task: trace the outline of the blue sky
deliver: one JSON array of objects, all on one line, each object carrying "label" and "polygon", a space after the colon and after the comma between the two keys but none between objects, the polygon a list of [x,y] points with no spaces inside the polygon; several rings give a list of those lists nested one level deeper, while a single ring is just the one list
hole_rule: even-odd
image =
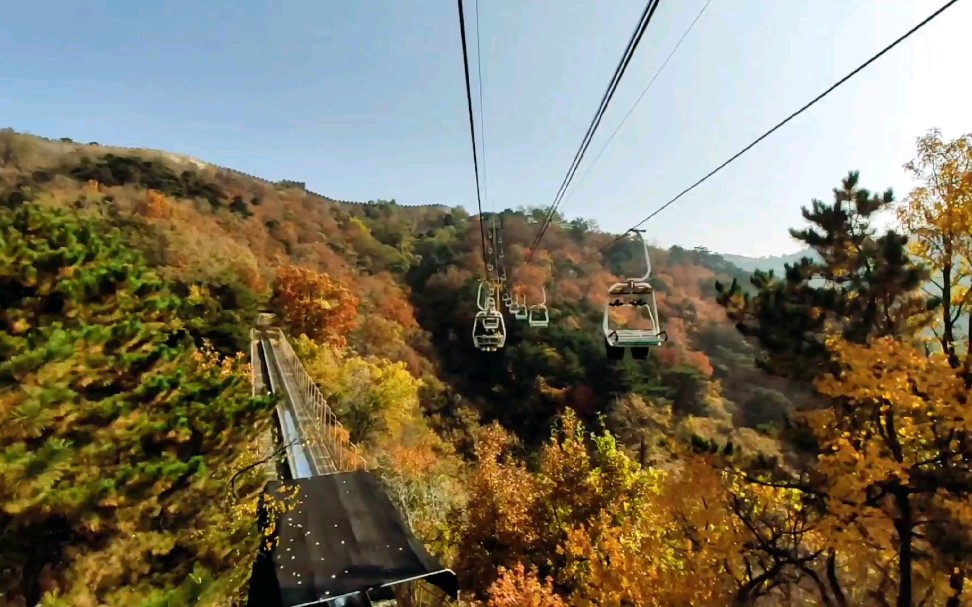
[{"label": "blue sky", "polygon": [[[165,2],[34,0],[5,7],[0,30],[0,125],[51,137],[165,149],[274,179],[306,180],[309,188],[340,199],[396,198],[402,204],[440,203],[476,209],[456,4],[450,0],[221,0]],[[937,8],[944,0],[714,0],[666,69],[583,182],[577,181],[706,0],[663,0],[561,209],[569,216],[587,216],[613,232],[631,226]],[[838,91],[645,225],[649,238],[662,245],[705,246],[717,251],[751,255],[787,254],[797,249],[785,230],[801,223],[799,208],[813,197],[826,198],[848,169],[860,169],[866,188],[894,187],[900,199],[911,185],[900,166],[912,156],[915,138],[936,125],[949,137],[972,130],[968,60],[972,55],[972,0],[958,4]],[[486,156],[487,211],[522,205],[550,205],[644,5],[642,0],[480,0]],[[465,0],[474,72],[475,76],[475,0]]]}]

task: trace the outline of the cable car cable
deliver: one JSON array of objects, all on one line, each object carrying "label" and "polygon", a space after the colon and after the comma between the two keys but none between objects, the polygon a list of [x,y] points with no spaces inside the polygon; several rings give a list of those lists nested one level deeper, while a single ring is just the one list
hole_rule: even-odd
[{"label": "cable car cable", "polygon": [[655,12],[661,0],[648,0],[637,26],[631,37],[623,55],[602,98],[600,105],[594,117],[567,173],[529,251],[525,263],[530,262],[543,236],[550,224],[563,195],[574,176],[612,98]]},{"label": "cable car cable", "polygon": [[477,60],[478,83],[480,108],[479,116],[480,120],[480,144],[482,149],[483,183],[483,203],[487,210],[489,209],[488,198],[488,182],[484,119],[483,86],[483,82],[481,62],[480,25],[479,0],[475,0],[476,30]]},{"label": "cable car cable", "polygon": [[463,7],[463,0],[458,0],[458,7],[465,79],[465,83],[469,120],[473,154],[477,202],[480,218],[480,227],[482,246],[482,257],[487,280],[489,277],[485,229],[483,221],[482,203],[480,186],[479,169],[475,133],[469,66]]},{"label": "cable car cable", "polygon": [[644,10],[606,89],[599,106],[576,153],[551,206],[547,213],[529,250],[525,262],[529,263],[532,259],[536,249],[553,219],[557,208],[578,167],[609,104],[624,72],[629,64],[635,50],[660,0],[648,0]]},{"label": "cable car cable", "polygon": [[594,254],[601,253],[623,239],[626,234],[632,230],[638,228],[645,223],[740,157],[790,121],[798,116],[855,76],[912,35],[960,0],[951,0],[858,67],[832,85],[820,94],[731,157],[653,212],[634,226],[599,249]]},{"label": "cable car cable", "polygon": [[676,53],[681,45],[693,29],[708,7],[712,0],[707,0],[688,27],[683,33],[678,41],[667,57],[654,74],[637,99],[604,144],[576,185],[564,199],[561,204],[565,203],[579,188],[619,131],[650,89],[656,80]]}]

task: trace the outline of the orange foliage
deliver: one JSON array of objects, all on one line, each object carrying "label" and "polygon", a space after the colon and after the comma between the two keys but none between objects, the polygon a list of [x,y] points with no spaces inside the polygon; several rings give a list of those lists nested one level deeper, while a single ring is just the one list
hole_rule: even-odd
[{"label": "orange foliage", "polygon": [[[503,462],[510,445],[510,437],[497,423],[481,429],[475,449],[478,465],[467,486],[468,495],[477,497],[469,505],[463,532],[463,548],[460,552],[458,569],[472,586],[483,586],[496,577],[497,565],[511,566],[526,559],[538,540],[532,518],[538,493],[535,479],[522,465]],[[485,546],[494,546],[490,551]]]},{"label": "orange foliage", "polygon": [[360,290],[365,293],[372,312],[399,325],[408,333],[418,328],[418,324],[415,319],[413,307],[408,299],[408,294],[403,287],[396,282],[394,277],[386,273],[377,276],[363,277],[359,278]]},{"label": "orange foliage", "polygon": [[663,367],[670,368],[679,365],[686,365],[694,367],[707,376],[711,376],[714,370],[708,357],[704,353],[691,350],[689,346],[689,337],[685,322],[682,318],[672,317],[665,323],[664,328],[669,336],[669,343],[656,351],[657,356]]},{"label": "orange foliage", "polygon": [[542,297],[541,287],[543,287],[550,282],[551,276],[549,268],[537,265],[535,263],[528,266],[521,266],[514,272],[513,282],[522,289],[522,293],[526,295],[528,304],[532,304],[541,301]]},{"label": "orange foliage", "polygon": [[439,463],[439,459],[431,444],[427,441],[414,445],[405,445],[398,443],[387,446],[389,458],[394,461],[397,469],[402,471],[413,477],[420,476],[430,473]]},{"label": "orange foliage", "polygon": [[549,577],[541,581],[534,567],[528,573],[522,563],[517,563],[512,570],[500,567],[500,576],[489,588],[490,599],[487,607],[568,607],[566,603],[553,591],[553,580]]},{"label": "orange foliage", "polygon": [[342,347],[346,345],[347,334],[355,327],[358,313],[358,299],[344,287],[327,276],[302,267],[291,265],[285,265],[278,268],[275,289],[275,300],[282,313],[285,320],[296,334],[304,334],[312,339]]},{"label": "orange foliage", "polygon": [[152,219],[168,219],[172,217],[173,213],[172,205],[165,195],[160,192],[153,190],[149,190],[146,195],[146,201],[144,211],[145,216]]},{"label": "orange foliage", "polygon": [[684,350],[682,354],[684,364],[694,367],[706,376],[710,376],[713,374],[714,370],[708,357],[704,352]]},{"label": "orange foliage", "polygon": [[666,268],[664,272],[672,278],[672,294],[701,300],[703,299],[701,288],[702,282],[712,281],[716,278],[712,271],[702,266],[696,265],[677,264]]},{"label": "orange foliage", "polygon": [[553,283],[548,291],[548,300],[551,300],[555,297],[559,299],[568,299],[570,300],[579,299],[583,296],[584,292],[580,282],[575,279],[559,279]]}]

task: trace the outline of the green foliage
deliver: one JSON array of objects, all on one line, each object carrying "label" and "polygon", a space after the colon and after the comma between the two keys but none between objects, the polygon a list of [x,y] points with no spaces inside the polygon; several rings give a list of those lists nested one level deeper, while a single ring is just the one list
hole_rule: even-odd
[{"label": "green foliage", "polygon": [[252,213],[248,207],[247,204],[241,196],[237,195],[233,199],[229,206],[230,211],[244,218],[252,216]]},{"label": "green foliage", "polygon": [[186,326],[198,347],[208,342],[221,354],[230,355],[246,350],[250,340],[249,329],[255,325],[261,303],[261,299],[236,276],[228,275],[213,278],[202,287],[183,282],[174,282],[171,289],[183,299],[188,318]]},{"label": "green foliage", "polygon": [[66,172],[73,178],[80,181],[88,181],[92,180],[107,186],[115,186],[131,184],[158,191],[171,196],[182,198],[199,198],[207,200],[213,207],[221,206],[226,195],[214,184],[209,182],[197,172],[185,170],[178,174],[161,160],[151,160],[135,156],[120,156],[109,153],[94,160],[87,157],[82,158],[79,164]]},{"label": "green foliage", "polygon": [[123,241],[122,233],[104,223],[27,203],[13,209],[0,209],[0,492],[0,591],[35,605],[41,597],[41,579],[49,578],[78,604],[185,601],[198,594],[187,580],[217,577],[242,561],[227,558],[233,548],[251,542],[248,524],[217,520],[226,513],[224,477],[269,401],[251,396],[243,361],[195,348],[190,337],[194,305],[177,296]]}]

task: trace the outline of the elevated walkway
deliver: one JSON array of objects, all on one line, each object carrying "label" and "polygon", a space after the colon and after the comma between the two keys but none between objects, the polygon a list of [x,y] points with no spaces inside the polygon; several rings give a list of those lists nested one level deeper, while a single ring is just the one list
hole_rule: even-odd
[{"label": "elevated walkway", "polygon": [[269,482],[263,493],[258,523],[267,540],[253,565],[248,606],[292,607],[330,604],[343,607],[354,605],[398,605],[438,607],[457,599],[458,583],[454,573],[440,565],[413,535],[374,475],[366,471],[365,462],[349,439],[347,433],[304,368],[282,330],[261,325],[250,335],[254,394],[268,391],[280,396],[275,413],[279,423],[279,446],[285,446],[286,472],[283,479]]}]

